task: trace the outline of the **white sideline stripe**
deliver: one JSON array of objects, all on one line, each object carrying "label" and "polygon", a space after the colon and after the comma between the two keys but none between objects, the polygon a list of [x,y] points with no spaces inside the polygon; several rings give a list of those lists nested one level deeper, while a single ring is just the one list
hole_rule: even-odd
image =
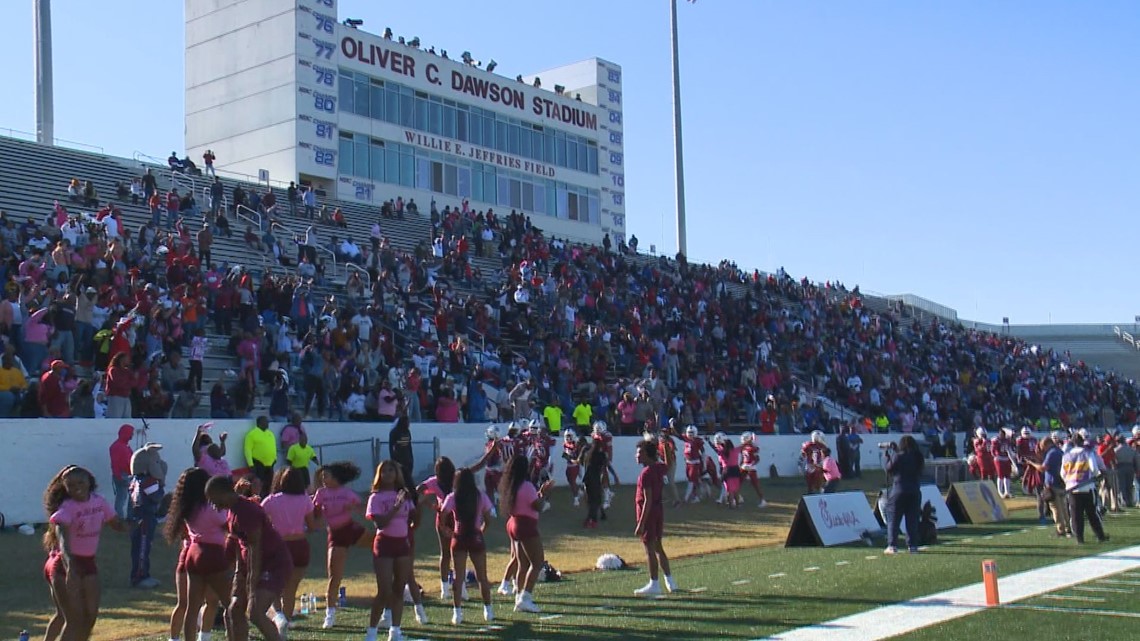
[{"label": "white sideline stripe", "polygon": [[1132,589],[1116,588],[1092,586],[1075,586],[1071,589],[1076,590],[1090,592],[1113,593],[1130,594],[1134,592]]},{"label": "white sideline stripe", "polygon": [[1034,611],[1060,613],[1067,613],[1083,615],[1116,617],[1125,618],[1140,618],[1140,613],[1107,610],[1074,608],[1070,607],[1054,606],[1043,606],[1017,604],[1002,607],[1006,609],[1029,610]]},{"label": "white sideline stripe", "polygon": [[540,620],[552,620],[560,618],[564,615],[561,614],[552,614],[548,615],[544,615],[539,617]]},{"label": "white sideline stripe", "polygon": [[[802,627],[767,637],[766,641],[876,641],[893,637],[972,614],[986,608],[983,583],[974,584],[892,605],[882,607],[810,626]],[[1006,602],[1014,602],[1140,568],[1140,545],[1089,557],[1077,559],[1004,577],[999,580],[1000,593]]]},{"label": "white sideline stripe", "polygon": [[1061,595],[1047,594],[1040,597],[1044,599],[1070,601],[1094,602],[1099,603],[1106,601],[1105,599],[1100,597],[1091,597],[1075,595]]},{"label": "white sideline stripe", "polygon": [[1103,584],[1115,585],[1119,585],[1140,586],[1140,581],[1135,581],[1115,579],[1102,579],[1097,582]]},{"label": "white sideline stripe", "polygon": [[837,566],[844,566],[850,564],[850,562],[848,561],[838,561],[834,564]]}]

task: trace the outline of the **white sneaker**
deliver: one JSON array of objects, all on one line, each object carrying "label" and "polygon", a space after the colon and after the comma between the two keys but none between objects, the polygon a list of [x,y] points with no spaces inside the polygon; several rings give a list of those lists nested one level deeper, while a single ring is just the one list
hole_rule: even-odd
[{"label": "white sneaker", "polygon": [[765,500],[761,500],[758,505],[758,507],[762,509],[768,507],[768,502]]},{"label": "white sneaker", "polygon": [[427,625],[429,622],[424,605],[421,603],[414,606],[416,621],[421,625]]},{"label": "white sneaker", "polygon": [[576,494],[573,498],[573,507],[579,507],[580,505],[580,497]]},{"label": "white sneaker", "polygon": [[336,618],[335,614],[335,610],[330,609],[326,611],[324,621],[322,627],[324,629],[330,629],[334,627]]},{"label": "white sneaker", "polygon": [[370,627],[366,629],[365,641],[377,641],[377,637],[378,633],[377,628]]},{"label": "white sneaker", "polygon": [[508,581],[502,582],[497,591],[501,595],[508,596],[512,596],[515,592],[512,583]]},{"label": "white sneaker", "polygon": [[450,600],[452,595],[451,588],[451,584],[445,581],[441,581],[441,586],[440,599],[444,601]]},{"label": "white sneaker", "polygon": [[454,625],[461,625],[463,621],[463,612],[462,608],[453,608],[453,614],[450,622]]},{"label": "white sneaker", "polygon": [[410,586],[406,585],[403,596],[405,604],[414,604],[414,598],[413,598]]},{"label": "white sneaker", "polygon": [[382,616],[379,622],[379,626],[383,626],[386,627],[391,626],[392,616],[391,610],[387,608],[383,610]]},{"label": "white sneaker", "polygon": [[467,589],[466,584],[464,584],[461,589],[461,601],[464,601],[468,600],[468,593]]},{"label": "white sneaker", "polygon": [[494,614],[492,605],[483,605],[483,615],[485,622],[490,622],[494,620]]},{"label": "white sneaker", "polygon": [[634,591],[634,596],[653,596],[662,594],[661,588],[658,582],[652,580],[641,588]]},{"label": "white sneaker", "polygon": [[671,576],[667,575],[664,578],[664,583],[667,590],[671,593],[677,591],[677,585],[675,580]]},{"label": "white sneaker", "polygon": [[526,592],[520,592],[516,597],[514,609],[515,612],[541,613],[540,609]]},{"label": "white sneaker", "polygon": [[403,641],[403,637],[400,628],[396,627],[390,627],[388,634],[388,641]]}]

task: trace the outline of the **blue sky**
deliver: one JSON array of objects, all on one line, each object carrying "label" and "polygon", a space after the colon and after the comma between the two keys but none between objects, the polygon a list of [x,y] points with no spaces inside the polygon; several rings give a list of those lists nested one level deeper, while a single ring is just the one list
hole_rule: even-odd
[{"label": "blue sky", "polygon": [[[690,256],[714,262],[727,257],[748,268],[785,269],[817,280],[836,279],[882,293],[914,293],[957,309],[961,317],[991,322],[1129,322],[1140,308],[1131,298],[1134,223],[1140,198],[1140,2],[964,1],[951,3],[705,0],[680,6]],[[496,59],[507,77],[598,55],[623,65],[628,226],[644,246],[674,252],[668,5],[664,0],[550,2],[491,0],[480,2],[340,0],[340,17],[362,17],[369,32],[387,27],[457,53],[467,48],[479,59]],[[136,149],[163,157],[183,142],[182,1],[56,0],[54,10],[56,135],[129,157]],[[9,63],[9,98],[0,104],[0,127],[34,131],[31,3],[25,0],[6,7],[11,29],[0,50]]]}]

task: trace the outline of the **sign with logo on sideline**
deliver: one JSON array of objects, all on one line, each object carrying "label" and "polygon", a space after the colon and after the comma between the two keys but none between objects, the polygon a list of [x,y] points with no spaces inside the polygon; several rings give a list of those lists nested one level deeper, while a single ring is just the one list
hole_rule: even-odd
[{"label": "sign with logo on sideline", "polygon": [[785,543],[785,547],[808,546],[832,546],[859,541],[867,533],[879,532],[880,528],[865,495],[861,492],[841,492],[843,493],[803,495],[798,505]]},{"label": "sign with logo on sideline", "polygon": [[973,524],[1000,522],[1008,520],[1008,512],[1003,500],[998,494],[996,486],[992,480],[960,482],[952,484],[946,498],[947,505],[954,518],[959,522]]},{"label": "sign with logo on sideline", "polygon": [[[936,519],[936,528],[940,530],[954,528],[958,525],[956,520],[941,494],[937,486],[933,484],[921,485],[921,498],[920,509],[924,509],[926,504],[930,503],[934,509],[934,515]],[[882,490],[875,507],[875,514],[879,521],[886,525],[886,503],[888,490]],[[905,519],[900,522],[900,533],[906,534]]]}]

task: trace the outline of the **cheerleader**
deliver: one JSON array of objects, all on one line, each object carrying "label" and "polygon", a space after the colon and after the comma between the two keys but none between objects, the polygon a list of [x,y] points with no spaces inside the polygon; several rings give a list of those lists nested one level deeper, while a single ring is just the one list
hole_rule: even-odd
[{"label": "cheerleader", "polygon": [[516,452],[509,462],[500,489],[503,513],[509,515],[506,529],[512,545],[514,558],[517,562],[515,611],[538,613],[541,609],[534,603],[532,594],[545,561],[543,543],[538,527],[539,513],[545,502],[545,496],[553,485],[553,481],[548,481],[538,489],[528,480],[529,462],[525,454]]},{"label": "cheerleader", "polygon": [[[699,435],[699,428],[695,425],[689,425],[679,436],[684,443],[683,454],[686,472],[686,477],[689,483],[688,495],[685,500],[689,503],[698,503],[701,499],[701,487],[704,463],[704,442]],[[673,432],[673,427],[668,429]]]},{"label": "cheerleader", "polygon": [[1024,494],[1038,497],[1039,519],[1045,519],[1044,504],[1040,500],[1040,492],[1042,484],[1041,474],[1032,466],[1025,463],[1035,459],[1038,446],[1038,442],[1029,427],[1025,426],[1021,430],[1019,435],[1014,444],[1014,450],[1021,474],[1021,484]]},{"label": "cheerleader", "polygon": [[741,503],[740,490],[740,481],[741,475],[738,450],[723,432],[717,432],[709,443],[717,454],[722,473],[723,492],[722,497],[730,508],[735,508]]},{"label": "cheerleader", "polygon": [[365,641],[376,641],[379,623],[383,621],[389,626],[388,641],[402,641],[401,626],[404,602],[403,594],[411,573],[413,560],[408,539],[410,525],[416,514],[415,494],[407,489],[402,468],[391,460],[383,462],[377,467],[367,505],[366,516],[377,528],[373,544],[373,566],[376,577],[377,592],[372,602],[370,616]]},{"label": "cheerleader", "polygon": [[[454,576],[463,578],[466,574],[466,563],[469,556],[479,584],[485,622],[495,620],[491,603],[491,585],[487,577],[485,535],[486,523],[491,517],[492,506],[489,497],[477,487],[473,471],[464,467],[456,474],[454,491],[447,495],[441,506],[445,527],[451,530],[450,543],[454,565]],[[458,625],[463,622],[462,595],[452,591],[453,610],[452,623]]]},{"label": "cheerleader", "polygon": [[975,429],[975,435],[971,445],[974,455],[974,461],[970,470],[977,479],[988,480],[996,478],[996,473],[992,451],[986,430],[980,426]]},{"label": "cheerleader", "polygon": [[[452,461],[447,457],[440,457],[435,463],[435,475],[427,479],[417,488],[420,504],[429,506],[434,514],[434,523],[440,550],[439,566],[440,586],[440,598],[445,601],[451,597],[452,584],[449,580],[448,573],[452,563],[451,553],[450,528],[444,527],[442,520],[441,506],[444,498],[451,494],[456,470]],[[457,574],[456,579],[463,580]]]},{"label": "cheerleader", "polygon": [[504,446],[497,427],[493,425],[486,429],[486,442],[484,448],[484,461],[485,465],[484,476],[484,490],[494,506],[498,504],[498,487],[502,477],[504,461],[508,459],[504,454]]},{"label": "cheerleader", "polygon": [[326,612],[322,628],[329,629],[335,626],[336,604],[349,548],[367,543],[365,528],[351,518],[354,512],[359,512],[362,504],[361,497],[347,485],[360,477],[360,470],[354,463],[343,461],[323,466],[318,469],[317,484],[323,486],[312,496],[317,516],[325,520],[327,527],[327,561],[326,565],[328,580],[326,592]]},{"label": "cheerleader", "polygon": [[293,566],[292,571],[286,583],[279,608],[275,605],[276,613],[274,620],[283,636],[295,614],[294,609],[297,590],[311,560],[311,549],[305,533],[317,530],[314,505],[306,492],[307,488],[305,469],[299,468],[285,468],[276,473],[270,495],[262,501],[262,505],[273,527],[281,536],[289,550]]},{"label": "cheerleader", "polygon": [[580,488],[578,482],[581,469],[579,457],[582,453],[578,440],[578,434],[571,428],[565,428],[562,433],[563,439],[562,457],[566,462],[565,476],[572,495],[572,502],[574,507],[578,507],[580,503]]},{"label": "cheerleader", "polygon": [[741,434],[740,461],[740,468],[743,479],[748,481],[753,488],[759,501],[758,508],[767,508],[767,502],[764,497],[758,476],[757,468],[760,462],[759,449],[755,442],[756,438],[754,432],[748,431]]},{"label": "cheerleader", "polygon": [[661,594],[661,588],[658,581],[659,571],[663,574],[666,589],[670,592],[676,591],[677,587],[671,575],[670,563],[662,545],[664,522],[663,491],[666,471],[665,465],[657,461],[657,444],[650,439],[637,444],[636,453],[636,461],[644,467],[638,478],[635,494],[635,504],[636,522],[635,535],[639,537],[646,551],[650,581],[644,586],[634,591],[635,596],[652,596]]},{"label": "cheerleader", "polygon": [[825,482],[821,464],[823,457],[822,451],[826,447],[823,431],[817,430],[811,432],[809,441],[805,442],[801,448],[801,460],[803,464],[806,484],[808,489],[808,493],[819,493],[822,489]]},{"label": "cheerleader", "polygon": [[241,549],[233,585],[234,591],[227,609],[228,633],[234,639],[248,639],[250,623],[256,627],[265,641],[281,641],[282,635],[267,615],[268,609],[280,599],[293,569],[289,551],[280,535],[273,529],[265,512],[257,501],[239,496],[234,490],[232,479],[216,475],[207,482],[206,493],[209,502],[219,510],[228,510],[227,529],[230,537],[237,539]]},{"label": "cheerleader", "polygon": [[211,634],[210,629],[200,630],[204,622],[214,622],[219,602],[229,602],[233,557],[227,557],[225,549],[227,512],[217,510],[206,500],[205,489],[210,476],[203,468],[190,468],[182,473],[173,492],[164,531],[166,540],[181,547],[175,572],[177,603],[171,617],[170,639],[175,640],[182,638],[209,641]]},{"label": "cheerleader", "polygon": [[44,505],[49,524],[42,543],[49,555],[44,567],[44,576],[48,582],[55,611],[47,627],[44,639],[53,640],[61,636],[65,641],[85,641],[90,638],[99,610],[101,591],[95,558],[103,525],[107,524],[117,531],[125,531],[126,527],[118,518],[112,506],[100,495],[95,493],[97,486],[94,476],[86,469],[72,465],[64,468],[56,474],[45,490]]},{"label": "cheerleader", "polygon": [[1012,434],[1012,429],[1003,426],[989,444],[989,448],[993,461],[993,467],[996,479],[999,496],[1006,499],[1012,498],[1011,485],[1012,468],[1011,451],[1012,444],[1010,438]]}]

